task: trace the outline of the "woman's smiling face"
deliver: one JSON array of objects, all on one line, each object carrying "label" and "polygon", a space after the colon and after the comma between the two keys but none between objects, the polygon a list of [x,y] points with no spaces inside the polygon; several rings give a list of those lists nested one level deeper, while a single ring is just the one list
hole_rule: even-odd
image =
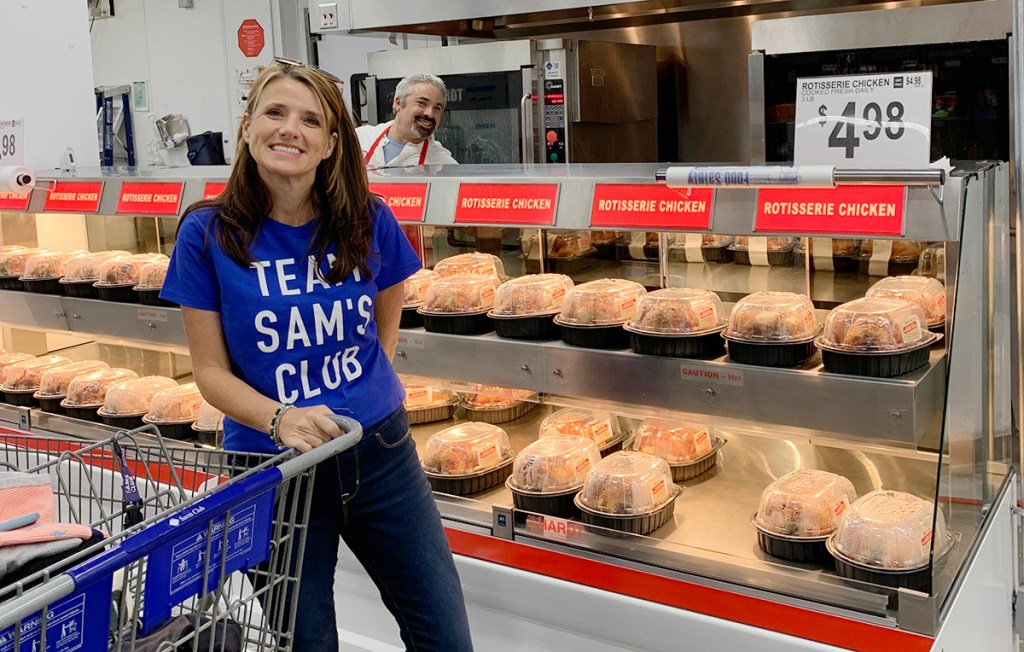
[{"label": "woman's smiling face", "polygon": [[287,77],[282,77],[269,82],[263,89],[252,115],[245,115],[242,120],[242,134],[265,182],[275,179],[291,183],[305,182],[312,186],[319,163],[330,156],[336,144],[337,133],[328,133],[327,120],[322,105],[311,89],[303,83]]}]

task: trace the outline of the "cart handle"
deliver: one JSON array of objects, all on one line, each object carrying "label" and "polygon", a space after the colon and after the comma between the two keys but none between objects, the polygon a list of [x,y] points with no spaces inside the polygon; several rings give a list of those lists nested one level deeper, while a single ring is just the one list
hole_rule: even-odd
[{"label": "cart handle", "polygon": [[[139,560],[160,544],[167,535],[190,530],[187,521],[201,512],[202,518],[193,520],[198,524],[205,524],[229,511],[241,502],[263,493],[287,480],[356,445],[362,439],[363,431],[358,422],[345,416],[331,415],[331,419],[341,427],[345,434],[307,452],[296,454],[277,465],[262,470],[249,477],[243,478],[195,501],[184,504],[180,510],[126,538],[117,545],[10,600],[0,611],[0,631],[44,609],[49,605],[71,594],[80,586],[87,586],[106,577],[112,577],[115,571]],[[176,519],[180,527],[171,528],[170,519]]]}]

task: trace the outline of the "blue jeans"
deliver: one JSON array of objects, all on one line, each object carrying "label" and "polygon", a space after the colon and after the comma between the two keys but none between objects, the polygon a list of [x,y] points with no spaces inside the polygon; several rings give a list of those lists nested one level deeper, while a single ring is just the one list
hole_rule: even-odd
[{"label": "blue jeans", "polygon": [[333,588],[339,539],[343,539],[379,589],[383,602],[399,624],[402,640],[408,650],[455,652],[472,651],[468,620],[459,578],[432,493],[419,463],[405,410],[401,407],[384,420],[365,431],[362,440],[355,447],[317,466],[300,586],[294,648],[298,652],[339,650]]}]

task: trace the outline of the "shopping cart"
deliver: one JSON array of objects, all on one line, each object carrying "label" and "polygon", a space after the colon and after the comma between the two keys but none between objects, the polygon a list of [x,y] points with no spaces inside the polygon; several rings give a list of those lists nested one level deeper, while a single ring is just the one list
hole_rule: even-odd
[{"label": "shopping cart", "polygon": [[289,451],[277,456],[242,455],[213,450],[167,446],[153,426],[118,433],[112,439],[92,444],[56,438],[0,436],[0,469],[48,474],[53,490],[57,521],[86,524],[111,534],[105,541],[0,590],[0,652],[91,652],[144,648],[156,650],[288,650],[295,620],[304,544],[316,465],[355,445],[363,435],[360,425],[350,418],[334,416],[346,434],[302,455]]}]

